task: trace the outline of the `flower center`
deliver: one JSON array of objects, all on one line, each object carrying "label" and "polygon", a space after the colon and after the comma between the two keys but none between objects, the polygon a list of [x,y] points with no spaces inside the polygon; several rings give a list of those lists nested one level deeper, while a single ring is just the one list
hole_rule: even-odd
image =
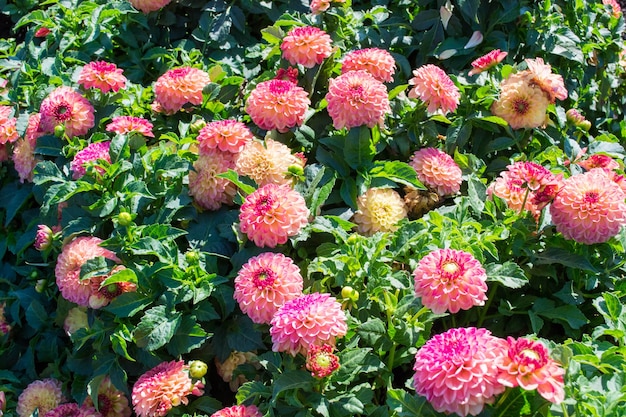
[{"label": "flower center", "polygon": [[272,208],[274,201],[274,200],[271,196],[267,195],[262,197],[256,202],[255,206],[255,210],[258,216],[259,215],[264,215]]},{"label": "flower center", "polygon": [[524,115],[529,111],[530,105],[528,101],[524,99],[520,98],[519,98],[515,100],[513,104],[513,108],[516,113],[520,115]]},{"label": "flower center", "polygon": [[457,276],[456,275],[460,268],[458,264],[456,262],[452,261],[445,261],[442,266],[441,269],[445,276],[449,279],[453,279]]},{"label": "flower center", "polygon": [[118,295],[122,294],[123,291],[121,286],[117,283],[112,283],[100,289],[100,294],[104,296],[106,299],[111,300],[118,296]]},{"label": "flower center", "polygon": [[268,268],[264,268],[256,272],[253,278],[253,284],[257,287],[262,289],[267,287],[272,286],[276,278],[276,273],[272,270]]},{"label": "flower center", "polygon": [[590,191],[585,194],[584,198],[584,202],[591,205],[596,204],[599,200],[599,193],[595,191]]},{"label": "flower center", "polygon": [[66,121],[72,118],[71,110],[69,104],[64,102],[64,103],[59,104],[54,110],[54,116],[57,121]]},{"label": "flower center", "polygon": [[103,394],[99,394],[98,397],[98,410],[102,416],[106,417],[111,410],[112,406],[112,403],[109,397]]},{"label": "flower center", "polygon": [[269,84],[269,90],[272,94],[277,95],[282,95],[288,92],[291,88],[293,84],[291,82],[282,80],[275,80]]}]

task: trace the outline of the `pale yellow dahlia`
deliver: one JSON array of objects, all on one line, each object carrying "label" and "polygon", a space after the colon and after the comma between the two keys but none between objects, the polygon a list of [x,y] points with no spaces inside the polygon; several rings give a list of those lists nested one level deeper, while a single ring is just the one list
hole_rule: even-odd
[{"label": "pale yellow dahlia", "polygon": [[493,114],[500,117],[509,123],[512,129],[531,128],[535,128],[545,125],[547,117],[546,113],[547,109],[550,104],[550,100],[541,88],[529,84],[527,78],[519,73],[509,76],[501,85],[501,91],[499,99],[492,104],[491,111]]},{"label": "pale yellow dahlia", "polygon": [[390,188],[370,188],[362,195],[357,200],[358,209],[354,216],[354,220],[357,225],[358,232],[369,237],[379,231],[387,232],[396,230],[398,222],[407,217],[407,209],[403,199],[396,191]]},{"label": "pale yellow dahlia", "polygon": [[292,153],[291,149],[282,143],[266,137],[265,142],[255,141],[248,141],[237,156],[235,163],[237,172],[241,175],[247,176],[254,180],[260,187],[271,183],[280,185],[285,184],[293,185],[294,179],[289,175],[289,167],[296,166],[304,168],[305,160],[301,157]]}]

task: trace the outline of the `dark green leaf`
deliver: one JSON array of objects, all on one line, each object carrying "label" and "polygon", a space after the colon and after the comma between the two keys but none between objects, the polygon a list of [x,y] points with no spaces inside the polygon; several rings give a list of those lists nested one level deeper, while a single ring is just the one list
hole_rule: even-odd
[{"label": "dark green leaf", "polygon": [[509,261],[502,264],[492,263],[484,266],[487,273],[487,280],[498,282],[508,288],[520,288],[528,283],[528,279],[520,266],[513,262]]}]

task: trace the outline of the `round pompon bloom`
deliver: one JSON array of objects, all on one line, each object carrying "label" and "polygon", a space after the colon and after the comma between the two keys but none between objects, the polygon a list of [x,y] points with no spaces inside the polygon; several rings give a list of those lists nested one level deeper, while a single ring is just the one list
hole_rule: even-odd
[{"label": "round pompon bloom", "polygon": [[357,231],[366,236],[370,236],[378,232],[390,232],[397,229],[397,224],[408,215],[407,208],[404,201],[397,191],[391,188],[370,188],[356,200],[358,209],[354,216],[354,221],[357,225]]},{"label": "round pompon bloom", "polygon": [[283,39],[280,47],[282,51],[282,56],[293,65],[299,64],[307,68],[311,68],[322,63],[332,52],[330,36],[322,30],[316,27],[308,26],[302,27],[295,27],[291,29]]},{"label": "round pompon bloom", "polygon": [[563,186],[556,196],[550,207],[550,212],[557,231],[563,234],[564,238],[587,244],[602,243],[619,233],[620,229],[626,222],[626,195],[607,170],[596,168],[583,174],[575,175],[566,179]]},{"label": "round pompon bloom", "polygon": [[288,257],[279,253],[266,252],[250,259],[243,265],[234,281],[235,286],[234,297],[243,312],[248,315],[254,323],[263,324],[269,324],[273,316],[279,308],[287,302],[301,295],[303,288],[303,280],[298,266]]},{"label": "round pompon bloom", "polygon": [[562,76],[557,74],[552,73],[552,68],[549,64],[545,64],[542,58],[530,59],[531,58],[525,60],[529,70],[523,71],[520,73],[522,76],[527,77],[531,86],[536,86],[546,94],[550,102],[554,103],[556,99],[563,100],[567,99],[568,95],[568,91],[565,87]]},{"label": "round pompon bloom", "polygon": [[63,297],[68,300],[82,306],[89,306],[89,299],[92,294],[92,283],[96,278],[81,280],[80,273],[82,265],[88,260],[101,256],[116,262],[120,262],[119,258],[111,251],[100,246],[102,240],[96,237],[91,237],[83,236],[75,239],[64,247],[61,253],[58,257],[55,269],[56,282]]},{"label": "round pompon bloom", "polygon": [[264,142],[256,141],[248,142],[241,152],[236,156],[236,171],[241,175],[247,176],[254,180],[259,186],[263,186],[272,183],[280,185],[284,184],[293,185],[295,179],[289,175],[289,168],[293,166],[304,168],[305,160],[297,155],[292,154],[292,150],[284,144],[267,137]]},{"label": "round pompon bloom", "polygon": [[[88,165],[99,160],[103,160],[109,163],[111,162],[109,151],[111,141],[105,141],[90,144],[76,154],[70,165],[70,167],[73,173],[73,179],[78,179],[85,176]],[[102,167],[96,167],[97,171],[101,174],[105,172]]]},{"label": "round pompon bloom", "polygon": [[251,405],[247,406],[243,405],[237,405],[225,408],[224,408],[212,414],[211,417],[262,417],[261,413],[255,405]]},{"label": "round pompon bloom", "polygon": [[35,148],[29,140],[24,137],[15,142],[13,149],[12,160],[13,160],[15,169],[18,173],[21,182],[27,181],[32,183],[33,175],[33,171],[36,165],[39,161],[39,158],[36,158],[34,152]]},{"label": "round pompon bloom", "polygon": [[127,135],[133,133],[137,133],[147,137],[155,137],[152,131],[153,127],[153,124],[144,118],[132,116],[118,116],[112,118],[111,122],[106,127],[106,131],[110,132],[114,132],[121,135]]},{"label": "round pompon bloom", "polygon": [[439,196],[446,196],[455,194],[459,192],[462,181],[462,172],[459,166],[450,155],[436,148],[424,148],[417,151],[413,154],[409,163],[416,171],[419,179],[422,183],[437,192]]},{"label": "round pompon bloom", "polygon": [[99,89],[104,93],[111,91],[117,92],[121,89],[125,88],[127,79],[123,74],[123,70],[119,68],[114,64],[103,61],[94,61],[85,65],[79,74],[78,83],[86,89],[93,88]]},{"label": "round pompon bloom", "polygon": [[309,210],[303,197],[288,185],[267,184],[248,195],[240,209],[239,219],[241,232],[246,234],[257,246],[273,248],[279,244],[284,244],[289,237],[297,235],[302,227],[308,223]]},{"label": "round pompon bloom", "polygon": [[304,89],[289,81],[280,79],[274,79],[259,83],[250,94],[246,102],[245,110],[250,116],[253,122],[262,129],[269,130],[276,129],[282,133],[287,132],[291,128],[295,126],[300,126],[304,121],[305,114],[311,103],[308,94]]},{"label": "round pompon bloom", "polygon": [[171,0],[130,0],[130,3],[137,9],[147,14],[147,13],[159,10],[171,2]]},{"label": "round pompon bloom", "polygon": [[506,388],[496,380],[499,370],[495,361],[507,354],[508,348],[505,340],[492,336],[487,329],[471,328],[453,328],[430,339],[418,351],[415,357],[414,372],[414,386],[418,394],[426,397],[437,412],[456,413],[461,416],[476,415],[480,413],[486,403],[492,403],[496,395],[502,393]]},{"label": "round pompon bloom", "polygon": [[316,293],[302,295],[288,302],[281,307],[272,318],[270,332],[273,344],[272,350],[276,352],[286,352],[294,356],[301,352],[305,356],[311,345],[327,345],[335,346],[335,337],[344,337],[347,331],[346,317],[340,303],[328,294]]},{"label": "round pompon bloom", "polygon": [[182,361],[163,362],[152,369],[141,375],[134,385],[132,391],[132,402],[135,413],[140,417],[161,417],[166,415],[172,408],[182,404],[187,405],[189,401],[188,396],[192,394],[195,395],[202,395],[204,386],[199,380],[194,384],[188,373],[188,366]]},{"label": "round pompon bloom", "polygon": [[498,376],[498,381],[508,387],[515,387],[519,386],[525,390],[535,390],[548,401],[559,405],[564,399],[564,377],[565,371],[559,364],[549,357],[548,349],[541,342],[523,338],[515,339],[508,336],[508,354],[497,359],[500,372]]},{"label": "round pompon bloom", "polygon": [[65,133],[68,137],[80,136],[86,134],[95,124],[93,107],[86,98],[72,88],[65,86],[61,86],[54,90],[42,101],[39,112],[41,116],[39,129],[44,132],[48,133],[52,133],[57,125],[64,125]]},{"label": "round pompon bloom", "polygon": [[454,112],[458,106],[460,101],[460,93],[458,88],[444,70],[432,64],[427,64],[413,71],[413,78],[409,79],[409,84],[414,86],[409,92],[408,96],[411,98],[418,98],[428,106],[427,111],[432,114],[441,111],[444,115],[450,112]]},{"label": "round pompon bloom", "polygon": [[186,66],[169,70],[158,78],[154,86],[156,103],[168,114],[172,114],[182,109],[185,104],[200,105],[203,100],[203,88],[211,82],[209,75],[205,71],[195,68]]},{"label": "round pompon bloom", "polygon": [[233,198],[237,192],[236,186],[230,181],[224,178],[218,177],[218,175],[235,168],[234,155],[229,152],[221,151],[218,149],[210,149],[200,154],[198,158],[193,165],[193,169],[189,173],[189,194],[193,197],[195,202],[201,207],[205,209],[214,211],[219,209],[224,204],[229,205],[233,205]]},{"label": "round pompon bloom", "polygon": [[213,121],[204,126],[200,131],[197,137],[200,153],[205,152],[210,149],[218,148],[220,150],[226,152],[237,153],[241,151],[247,143],[253,140],[254,136],[248,127],[244,123],[231,119],[225,120]]},{"label": "round pompon bloom", "polygon": [[[109,376],[106,376],[99,385],[97,398],[98,406],[98,410],[102,417],[129,417],[132,413],[128,400],[124,393],[117,389],[112,383]],[[93,408],[94,404],[91,396],[87,396],[82,406],[84,408]]]},{"label": "round pompon bloom", "polygon": [[365,125],[371,128],[376,125],[383,126],[385,115],[391,112],[387,89],[385,85],[365,70],[356,70],[347,72],[329,81],[329,87],[325,98],[328,104],[327,111],[332,119],[335,129],[350,128]]},{"label": "round pompon bloom", "polygon": [[358,70],[365,70],[380,82],[389,82],[393,81],[393,76],[395,72],[395,61],[393,57],[387,50],[376,48],[368,48],[357,50],[347,53],[342,62],[341,73]]},{"label": "round pompon bloom", "polygon": [[499,49],[495,49],[473,61],[471,64],[472,68],[468,74],[470,76],[478,74],[487,70],[500,63],[509,54],[506,52],[504,52]]},{"label": "round pompon bloom", "polygon": [[546,94],[540,88],[530,85],[526,76],[521,73],[517,73],[510,76],[501,83],[500,98],[491,105],[491,112],[495,115],[500,117],[508,123],[512,129],[529,128],[535,128],[545,125],[546,121],[546,112],[549,105],[550,101]]},{"label": "round pompon bloom", "polygon": [[35,410],[38,410],[40,416],[45,415],[48,411],[52,410],[66,400],[62,392],[62,386],[60,381],[52,378],[38,380],[30,383],[18,397],[16,411],[19,417],[30,417]]},{"label": "round pompon bloom", "polygon": [[439,314],[446,312],[456,313],[460,310],[467,310],[474,306],[482,306],[487,298],[485,294],[487,290],[486,273],[480,262],[469,253],[463,251],[450,249],[439,249],[430,253],[421,259],[413,273],[416,296],[421,298],[423,305],[431,309],[434,313]]}]

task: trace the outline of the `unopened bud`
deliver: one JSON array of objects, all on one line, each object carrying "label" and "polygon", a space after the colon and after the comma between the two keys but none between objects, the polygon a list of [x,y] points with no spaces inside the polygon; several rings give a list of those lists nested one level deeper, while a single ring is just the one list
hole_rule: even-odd
[{"label": "unopened bud", "polygon": [[205,362],[198,360],[194,360],[196,361],[192,361],[189,365],[189,374],[192,378],[199,379],[203,377],[207,372],[208,368],[207,364]]},{"label": "unopened bud", "polygon": [[65,132],[65,125],[61,124],[58,125],[54,127],[54,134],[55,136],[60,138],[64,136]]}]

